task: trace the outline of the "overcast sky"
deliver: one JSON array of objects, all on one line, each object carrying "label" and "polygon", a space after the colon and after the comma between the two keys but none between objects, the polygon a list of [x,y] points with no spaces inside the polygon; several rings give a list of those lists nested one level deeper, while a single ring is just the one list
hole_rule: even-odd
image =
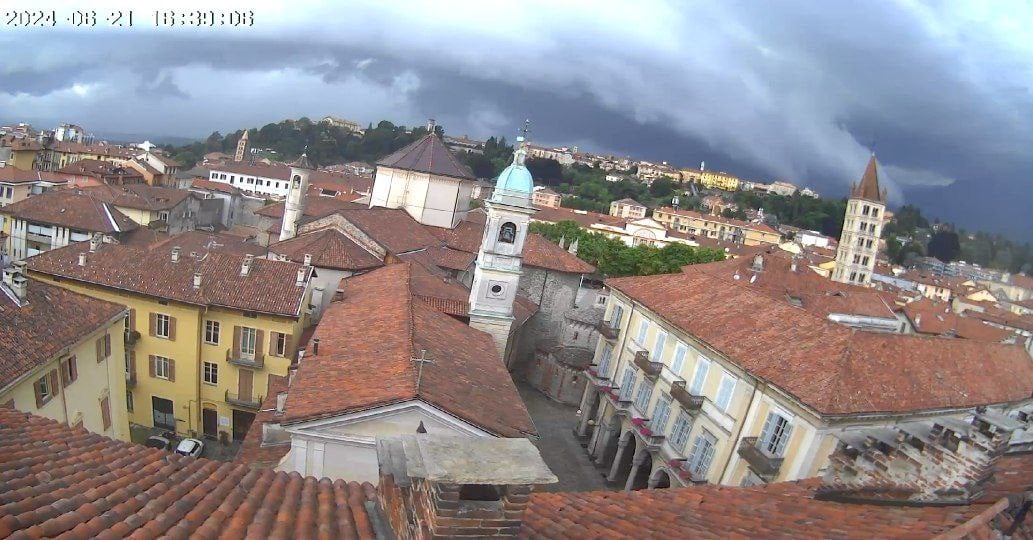
[{"label": "overcast sky", "polygon": [[[966,227],[1000,231],[1029,241],[1033,225],[1033,36],[1024,26],[1033,19],[1033,6],[997,0],[980,7],[967,2],[715,2],[659,1],[385,2],[209,2],[176,2],[180,9],[254,9],[253,28],[155,29],[153,10],[146,2],[91,2],[101,21],[97,28],[72,30],[64,20],[71,12],[59,2],[36,2],[59,11],[56,29],[0,29],[0,120],[39,119],[75,122],[96,131],[198,136],[292,118],[332,115],[358,120],[421,124],[433,116],[452,134],[514,136],[524,118],[532,119],[532,138],[540,144],[577,145],[586,149],[724,170],[761,181],[784,178],[827,195],[844,195],[874,149],[883,166],[892,206],[909,202]],[[101,29],[107,10],[134,9],[136,28]]]}]

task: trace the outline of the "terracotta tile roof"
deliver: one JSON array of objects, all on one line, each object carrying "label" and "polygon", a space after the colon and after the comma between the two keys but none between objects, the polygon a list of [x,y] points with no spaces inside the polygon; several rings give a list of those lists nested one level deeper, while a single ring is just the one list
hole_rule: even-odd
[{"label": "terracotta tile roof", "polygon": [[628,222],[625,219],[607,214],[563,208],[535,206],[537,211],[532,216],[532,220],[552,223],[556,223],[564,221],[573,221],[585,228],[589,228],[595,224],[599,224],[622,227]]},{"label": "terracotta tile roof", "polygon": [[765,223],[754,223],[732,218],[726,218],[722,216],[703,214],[699,212],[683,209],[676,209],[672,207],[662,207],[658,209],[663,212],[692,218],[701,220],[729,225],[746,229],[750,229],[781,236],[778,231]]},{"label": "terracotta tile roof", "polygon": [[382,266],[383,262],[376,256],[354,242],[344,234],[332,228],[328,228],[301,235],[291,239],[269,245],[269,251],[295,262],[304,262],[304,257],[306,253],[312,256],[311,264],[317,267],[353,271],[361,271]]},{"label": "terracotta tile roof", "polygon": [[[845,314],[895,319],[892,296],[879,290],[835,282],[812,271],[803,260],[797,260],[797,271],[792,271],[793,255],[774,246],[766,246],[750,255],[718,262],[686,266],[681,269],[683,273],[703,273],[716,278],[732,278],[739,274],[740,280],[731,279],[730,283],[758,291],[784,302],[788,302],[788,295],[800,300],[804,309],[824,317],[833,314]],[[762,265],[759,271],[754,269],[755,259],[760,256]]]},{"label": "terracotta tile roof", "polygon": [[[345,414],[389,404],[419,399],[499,436],[522,437],[536,432],[525,407],[489,336],[434,309],[414,296],[412,264],[399,263],[343,280],[344,299],[330,304],[313,337],[320,339],[319,355],[305,356],[291,386],[286,403],[284,423],[295,423]],[[432,362],[423,365],[419,388],[416,387],[416,366],[412,359],[419,356],[421,349]],[[367,329],[377,329],[377,339],[368,339]]]},{"label": "terracotta tile roof", "polygon": [[241,192],[238,188],[226,183],[213,181],[203,178],[197,178],[192,181],[191,188],[193,190],[197,190],[216,191],[231,194],[240,194]]},{"label": "terracotta tile roof", "polygon": [[[813,495],[821,483],[816,479],[747,488],[716,486],[646,490],[629,492],[609,491],[533,493],[520,535],[525,538],[899,538],[929,538],[946,533],[987,511],[995,512],[990,508],[1003,497],[1022,493],[1033,487],[1033,455],[1014,455],[1001,458],[985,495],[978,502],[965,506],[901,506],[889,504],[849,503],[814,499]],[[997,533],[974,537],[997,538]]]},{"label": "terracotta tile roof", "polygon": [[1020,273],[1011,275],[1011,281],[1012,285],[1031,290],[1033,290],[1033,276],[1029,276],[1023,273]]},{"label": "terracotta tile roof", "polygon": [[978,341],[855,332],[788,303],[734,283],[732,277],[720,278],[698,272],[677,274],[607,279],[606,284],[638,301],[664,319],[715,348],[750,373],[775,385],[823,415],[842,415],[869,412],[897,412],[973,406],[1027,399],[1033,390],[1033,363],[1022,347]]},{"label": "terracotta tile roof", "polygon": [[469,269],[476,259],[476,253],[471,253],[450,248],[446,247],[434,247],[427,250],[435,264],[440,267],[454,270],[463,271]]},{"label": "terracotta tile roof", "polygon": [[392,209],[380,207],[366,208],[366,207],[342,209],[336,212],[360,229],[391,253],[398,254],[418,249],[439,245],[441,241],[427,229],[430,229],[416,221],[403,209]]},{"label": "terracotta tile roof", "polygon": [[144,178],[142,174],[130,166],[92,159],[84,159],[69,164],[54,171],[66,177],[80,177],[84,176],[123,183],[130,181],[142,182]]},{"label": "terracotta tile roof", "polygon": [[199,458],[193,458],[110,439],[78,429],[71,429],[54,421],[0,407],[0,537],[141,538],[171,537],[277,538],[312,537],[323,535],[373,539],[375,535],[365,504],[377,500],[374,485],[315,478]]},{"label": "terracotta tile roof", "polygon": [[912,269],[898,276],[898,278],[920,284],[931,285],[936,287],[940,287],[955,291],[960,289],[963,282],[968,279],[960,277],[937,276],[933,274],[915,269]]},{"label": "terracotta tile roof", "polygon": [[38,151],[42,149],[42,145],[34,139],[20,138],[15,139],[7,139],[4,145],[9,147],[14,151]]},{"label": "terracotta tile roof", "polygon": [[[217,249],[192,256],[190,251],[182,250],[178,263],[171,260],[171,249],[151,249],[121,245],[102,244],[95,253],[89,253],[86,243],[79,243],[42,253],[27,260],[29,271],[76,280],[195,305],[209,305],[295,317],[300,313],[306,287],[296,285],[297,271],[304,267],[297,263],[254,258],[247,276],[240,276],[243,258],[239,253],[225,252]],[[193,288],[194,271],[202,273],[201,288]],[[87,251],[87,260],[84,266],[78,266],[79,254]],[[311,269],[307,269],[306,280],[311,276]]]},{"label": "terracotta tile roof", "polygon": [[361,176],[345,172],[331,173],[327,173],[310,178],[309,187],[310,189],[335,191],[343,193],[368,193],[372,190],[373,179],[368,176]]},{"label": "terracotta tile roof", "polygon": [[267,249],[257,244],[244,241],[238,236],[222,233],[195,230],[183,232],[175,235],[163,235],[158,239],[145,245],[151,251],[159,251],[164,254],[169,254],[173,247],[179,247],[183,255],[194,253],[202,254],[210,251],[241,256],[249,254],[258,257],[265,256]]},{"label": "terracotta tile roof", "polygon": [[[311,217],[320,217],[328,215],[340,209],[347,209],[364,208],[365,206],[335,198],[325,197],[319,197],[318,195],[306,194],[303,215]],[[281,201],[273,204],[267,205],[255,211],[256,215],[272,218],[279,220],[283,218],[285,202]]]},{"label": "terracotta tile roof", "polygon": [[114,233],[137,229],[139,225],[119,211],[112,205],[100,199],[73,189],[50,190],[4,207],[0,211],[15,218],[36,222],[67,227],[89,232]]},{"label": "terracotta tile roof", "polygon": [[460,162],[448,149],[438,136],[432,132],[405,147],[379,160],[376,165],[406,170],[421,172],[467,180],[474,180],[474,176],[468,167]]},{"label": "terracotta tile roof", "polygon": [[35,280],[31,278],[27,284],[27,303],[19,306],[0,284],[0,390],[21,376],[48,361],[64,349],[73,345],[124,313],[124,306],[96,299]]},{"label": "terracotta tile roof", "polygon": [[878,168],[877,161],[874,154],[870,157],[860,183],[854,186],[851,193],[851,198],[858,198],[880,203],[885,203],[885,192],[880,189],[878,177]]},{"label": "terracotta tile roof", "polygon": [[42,181],[50,182],[60,184],[64,184],[68,182],[67,178],[54,172],[33,170],[27,171],[10,166],[5,167],[0,167],[0,183],[10,184],[31,183]]},{"label": "terracotta tile roof", "polygon": [[99,155],[129,159],[134,157],[138,150],[106,144],[97,144],[89,145],[67,141],[56,141],[50,144],[49,148],[57,152],[73,154],[88,154]]},{"label": "terracotta tile roof", "polygon": [[911,323],[917,333],[935,335],[952,335],[962,338],[998,342],[1015,335],[1009,331],[987,325],[974,318],[969,318],[956,314],[951,310],[950,305],[937,302],[927,298],[922,298],[904,305],[903,311]]},{"label": "terracotta tile roof", "polygon": [[267,394],[247,433],[233,461],[256,468],[274,468],[289,453],[291,446],[289,439],[284,443],[262,445],[264,427],[267,423],[278,424],[282,415],[275,412],[279,394],[288,391],[288,377],[269,374],[268,379]]},{"label": "terracotta tile roof", "polygon": [[987,322],[1021,330],[1033,332],[1033,316],[1027,315],[1023,316],[998,308],[986,308],[986,312],[981,312],[974,310],[966,310],[969,316]]},{"label": "terracotta tile roof", "polygon": [[152,186],[144,184],[115,186],[107,185],[81,188],[81,192],[96,199],[119,207],[153,211],[169,210],[180,204],[186,199],[194,195],[190,191],[172,188]]}]

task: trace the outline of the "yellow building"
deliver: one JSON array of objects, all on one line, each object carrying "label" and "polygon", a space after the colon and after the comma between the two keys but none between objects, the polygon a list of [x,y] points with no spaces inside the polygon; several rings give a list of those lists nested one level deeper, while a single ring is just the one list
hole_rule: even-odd
[{"label": "yellow building", "polygon": [[694,272],[607,280],[611,288],[595,358],[590,368],[577,431],[594,462],[608,471],[608,480],[630,490],[704,483],[743,485],[802,479],[822,474],[839,438],[849,439],[861,430],[945,416],[963,417],[982,404],[1006,413],[1032,402],[1033,364],[1023,347],[974,341],[855,331],[793,304],[793,299],[754,291],[749,280]]},{"label": "yellow building", "polygon": [[41,162],[39,168],[43,170],[56,170],[81,160],[89,159],[118,164],[123,164],[133,159],[135,153],[133,149],[107,144],[93,144],[89,145],[67,141],[56,141],[49,144],[47,148],[41,151]]},{"label": "yellow building", "polygon": [[699,183],[706,188],[713,189],[719,189],[727,191],[738,191],[740,184],[740,179],[734,175],[728,173],[716,171],[707,171],[705,170],[700,172]]},{"label": "yellow building", "polygon": [[81,426],[89,431],[122,440],[129,440],[129,425],[125,405],[126,395],[125,357],[123,339],[123,326],[127,311],[125,306],[99,300],[25,277],[20,264],[5,270],[0,290],[0,368],[0,405],[50,418],[71,426]]},{"label": "yellow building", "polygon": [[192,231],[144,248],[113,244],[75,244],[30,258],[29,271],[35,277],[87,295],[128,305],[130,312],[127,332],[129,380],[128,406],[130,423],[237,440],[243,439],[266,392],[269,374],[284,376],[296,355],[300,335],[309,321],[312,268],[298,263],[257,259],[243,243]]},{"label": "yellow building", "polygon": [[19,139],[11,139],[4,141],[4,145],[9,149],[10,153],[6,166],[15,168],[26,171],[38,169],[40,162],[40,158],[43,147],[38,141],[31,139],[21,138]]},{"label": "yellow building", "polygon": [[653,219],[671,229],[692,235],[703,236],[709,238],[752,246],[766,244],[778,244],[781,240],[781,236],[778,231],[766,224],[760,223],[754,223],[713,215],[705,215],[698,212],[668,207],[654,208]]}]

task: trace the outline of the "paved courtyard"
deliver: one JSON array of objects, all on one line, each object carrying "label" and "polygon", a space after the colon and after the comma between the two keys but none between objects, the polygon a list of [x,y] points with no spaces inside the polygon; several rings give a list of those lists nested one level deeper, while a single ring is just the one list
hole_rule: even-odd
[{"label": "paved courtyard", "polygon": [[541,489],[544,491],[578,491],[610,489],[579,443],[573,432],[576,423],[575,408],[552,401],[535,389],[519,380],[517,386],[526,406],[539,433],[540,440],[534,441],[547,465],[559,479],[558,483]]}]

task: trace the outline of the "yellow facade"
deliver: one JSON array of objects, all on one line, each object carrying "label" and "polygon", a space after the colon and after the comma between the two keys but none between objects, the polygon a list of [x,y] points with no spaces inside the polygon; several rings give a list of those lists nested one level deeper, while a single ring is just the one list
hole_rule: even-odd
[{"label": "yellow facade", "polygon": [[10,159],[7,165],[23,170],[34,170],[39,152],[35,150],[12,150]]},{"label": "yellow facade", "polygon": [[778,244],[781,240],[781,235],[768,227],[744,222],[734,222],[714,216],[707,216],[693,212],[675,212],[668,208],[656,208],[653,213],[653,219],[667,227],[684,233],[699,235],[724,241],[739,242],[748,246],[767,244]]},{"label": "yellow facade", "polygon": [[[198,306],[66,279],[56,280],[50,275],[32,273],[33,277],[89,296],[127,305],[131,311],[131,342],[128,346],[129,353],[131,409],[128,414],[130,423],[157,428],[155,410],[163,409],[161,400],[171,401],[176,433],[201,435],[208,428],[207,435],[239,439],[243,437],[263,397],[267,395],[268,375],[286,376],[303,329],[309,323],[307,314],[296,318],[253,313],[211,306]],[[235,327],[254,329],[261,339],[256,356],[262,356],[262,363],[231,361]],[[174,329],[169,337],[156,336],[151,329],[151,316],[163,315],[174,319]],[[152,375],[151,360],[154,356],[168,359],[171,373]],[[285,334],[286,350],[279,356],[272,348],[273,333]],[[218,341],[206,343],[206,328],[209,321],[219,324]],[[215,366],[214,385],[205,381],[205,362]],[[239,385],[251,377],[249,397]],[[309,305],[307,294],[301,305]]]},{"label": "yellow facade", "polygon": [[698,182],[706,188],[713,189],[719,189],[727,191],[738,191],[741,182],[738,177],[727,173],[714,171],[701,171]]},{"label": "yellow facade", "polygon": [[[46,363],[25,374],[6,388],[0,390],[0,405],[9,404],[18,410],[46,417],[74,427],[80,425],[91,432],[125,441],[129,441],[129,421],[126,409],[126,397],[125,354],[122,325],[123,317],[117,317]],[[41,406],[37,406],[35,385],[42,378],[46,378],[50,394]],[[109,334],[110,354],[98,356],[97,340],[103,339]],[[69,369],[68,364],[74,357],[74,377],[62,372]]]}]

